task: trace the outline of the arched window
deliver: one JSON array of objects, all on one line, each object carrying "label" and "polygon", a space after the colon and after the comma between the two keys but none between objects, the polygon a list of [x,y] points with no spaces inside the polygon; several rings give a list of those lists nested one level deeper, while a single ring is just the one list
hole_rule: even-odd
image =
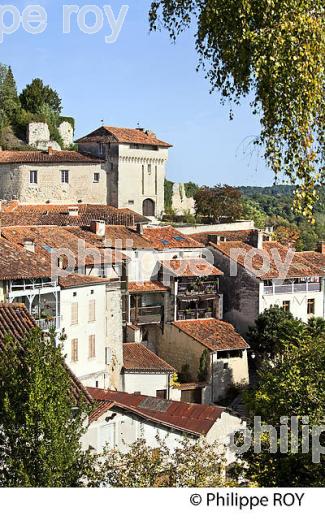
[{"label": "arched window", "polygon": [[143,215],[146,216],[155,216],[155,204],[153,200],[151,199],[145,199],[143,202]]}]

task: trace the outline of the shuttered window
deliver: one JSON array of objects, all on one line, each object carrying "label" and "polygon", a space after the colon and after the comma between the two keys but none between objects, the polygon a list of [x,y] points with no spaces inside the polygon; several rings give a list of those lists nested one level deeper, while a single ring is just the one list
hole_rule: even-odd
[{"label": "shuttered window", "polygon": [[78,360],[78,339],[72,339],[71,344],[71,361],[73,362],[77,362]]},{"label": "shuttered window", "polygon": [[95,300],[90,300],[89,303],[89,322],[94,322],[96,319],[96,304]]},{"label": "shuttered window", "polygon": [[71,304],[71,325],[75,325],[78,324],[78,304],[79,303],[75,302]]},{"label": "shuttered window", "polygon": [[90,335],[88,339],[88,357],[89,359],[97,357],[96,356],[95,337],[95,335]]}]

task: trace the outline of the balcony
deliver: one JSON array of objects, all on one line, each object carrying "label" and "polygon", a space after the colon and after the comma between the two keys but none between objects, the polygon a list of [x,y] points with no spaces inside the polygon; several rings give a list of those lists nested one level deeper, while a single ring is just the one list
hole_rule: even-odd
[{"label": "balcony", "polygon": [[185,295],[189,296],[194,295],[210,294],[212,295],[218,293],[218,282],[208,281],[188,282],[184,282],[180,281],[178,285],[178,295]]},{"label": "balcony", "polygon": [[32,291],[51,288],[54,288],[58,290],[58,285],[56,281],[54,281],[43,279],[38,279],[36,280],[24,280],[14,281],[10,282],[9,288],[9,292],[20,291]]},{"label": "balcony", "polygon": [[308,292],[321,292],[321,282],[305,282],[303,283],[293,283],[280,285],[264,286],[264,294],[268,295],[287,294],[299,293]]},{"label": "balcony", "polygon": [[41,330],[45,332],[50,330],[50,329],[54,327],[56,331],[60,329],[61,323],[61,316],[57,316],[57,317],[38,319],[35,320],[37,325]]},{"label": "balcony", "polygon": [[199,310],[179,310],[177,314],[177,319],[180,320],[201,319],[216,317],[213,315],[213,311],[210,311],[202,309],[203,310],[197,309]]},{"label": "balcony", "polygon": [[144,306],[146,307],[131,308],[130,311],[131,322],[138,325],[151,324],[159,324],[162,320],[162,306]]}]

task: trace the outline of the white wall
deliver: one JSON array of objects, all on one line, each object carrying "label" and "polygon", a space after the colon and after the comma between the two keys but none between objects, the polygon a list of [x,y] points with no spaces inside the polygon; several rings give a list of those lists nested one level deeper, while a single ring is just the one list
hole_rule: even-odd
[{"label": "white wall", "polygon": [[290,301],[290,311],[294,317],[300,319],[305,322],[311,317],[307,315],[307,303],[308,299],[315,299],[315,317],[319,317],[324,318],[324,294],[323,290],[317,291],[300,292],[279,294],[264,294],[264,290],[263,282],[261,282],[259,288],[259,297],[260,313],[274,305],[282,307],[284,301]]},{"label": "white wall", "polygon": [[[61,325],[64,330],[67,337],[64,343],[64,352],[67,356],[66,360],[69,366],[78,378],[79,377],[84,385],[95,387],[98,380],[98,387],[105,388],[109,385],[107,367],[105,361],[105,350],[108,346],[106,342],[106,288],[105,284],[95,284],[97,285],[67,289],[61,289],[61,314],[62,318]],[[88,358],[89,335],[95,335],[96,341],[96,356],[93,360]],[[89,300],[96,299],[96,320],[93,322],[89,322]],[[74,362],[71,358],[71,339],[78,339],[78,361]],[[78,324],[71,325],[71,307],[73,303],[78,303]]]},{"label": "white wall", "polygon": [[182,233],[186,234],[190,234],[208,232],[208,233],[228,231],[238,231],[242,230],[255,229],[254,221],[250,220],[244,221],[238,221],[230,223],[215,224],[207,225],[186,226],[176,227],[176,229],[179,229]]},{"label": "white wall", "polygon": [[167,397],[168,399],[169,381],[169,375],[165,373],[152,373],[144,372],[142,373],[138,372],[136,373],[124,372],[123,377],[123,391],[129,393],[139,392],[144,395],[152,396],[156,397],[156,390],[167,390]]}]

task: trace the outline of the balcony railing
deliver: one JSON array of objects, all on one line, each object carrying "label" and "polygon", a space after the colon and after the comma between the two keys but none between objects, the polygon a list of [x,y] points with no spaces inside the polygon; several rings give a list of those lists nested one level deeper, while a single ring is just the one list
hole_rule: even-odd
[{"label": "balcony railing", "polygon": [[130,312],[131,322],[141,325],[142,324],[151,324],[160,323],[162,319],[162,306],[149,306],[145,307],[131,308]]},{"label": "balcony railing", "polygon": [[218,292],[218,287],[217,283],[209,282],[189,283],[179,282],[178,287],[178,293],[181,294],[191,295],[208,294],[214,294]]},{"label": "balcony railing", "polygon": [[56,281],[36,280],[22,280],[17,282],[15,281],[10,283],[10,292],[19,291],[24,291],[37,290],[45,288],[54,288],[58,287],[58,285]]},{"label": "balcony railing", "polygon": [[177,314],[177,319],[180,320],[199,319],[203,319],[210,318],[214,317],[212,311],[198,309],[196,312],[196,310],[188,311],[190,310],[185,311],[179,310]]},{"label": "balcony railing", "polygon": [[38,319],[35,320],[37,325],[40,329],[44,331],[49,331],[52,327],[53,329],[54,326],[55,330],[59,330],[61,327],[61,316],[57,316],[57,317],[50,318]]},{"label": "balcony railing", "polygon": [[264,294],[272,295],[273,294],[289,294],[293,293],[312,292],[317,292],[321,291],[321,282],[306,282],[304,283],[297,283],[278,285],[264,286]]}]

